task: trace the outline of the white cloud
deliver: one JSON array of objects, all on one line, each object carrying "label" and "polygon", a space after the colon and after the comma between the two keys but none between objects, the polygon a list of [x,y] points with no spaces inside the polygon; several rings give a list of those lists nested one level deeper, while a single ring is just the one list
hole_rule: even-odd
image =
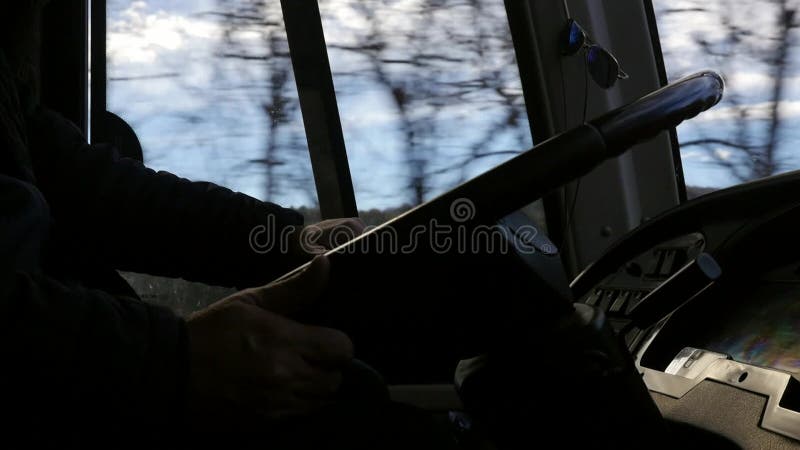
[{"label": "white cloud", "polygon": [[701,163],[705,163],[713,161],[713,159],[707,152],[699,150],[681,150],[681,158],[684,162]]},{"label": "white cloud", "polygon": [[188,47],[199,48],[218,38],[222,34],[218,24],[212,21],[166,12],[162,10],[152,11],[145,1],[136,1],[118,15],[117,19],[110,21],[107,40],[107,53],[115,63],[144,64],[155,64],[165,51],[175,51],[184,50]]},{"label": "white cloud", "polygon": [[[694,123],[706,122],[721,122],[739,120],[739,113],[742,107],[726,106],[718,106],[703,113],[691,121]],[[758,120],[767,119],[771,117],[774,102],[766,101],[746,104],[743,107],[747,108],[748,113],[747,120]],[[800,100],[787,100],[779,102],[779,112],[782,119],[795,119],[800,117]]]},{"label": "white cloud", "polygon": [[719,159],[723,161],[728,161],[730,160],[733,152],[727,149],[715,149],[714,152],[715,156]]}]

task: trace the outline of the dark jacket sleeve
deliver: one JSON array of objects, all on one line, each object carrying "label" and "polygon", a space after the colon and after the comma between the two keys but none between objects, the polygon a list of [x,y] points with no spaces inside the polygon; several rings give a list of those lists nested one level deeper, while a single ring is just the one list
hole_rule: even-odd
[{"label": "dark jacket sleeve", "polygon": [[56,113],[43,110],[29,121],[30,150],[37,182],[51,206],[56,223],[62,231],[81,240],[98,252],[116,269],[180,278],[224,286],[247,287],[267,283],[303,262],[289,256],[279,243],[280,233],[291,226],[301,226],[303,219],[298,213],[210,183],[188,181],[168,173],[150,170],[135,160],[118,157],[112,147],[100,145],[88,146],[77,128]]},{"label": "dark jacket sleeve", "polygon": [[187,337],[184,321],[167,310],[135,300],[59,283],[42,275],[5,271],[0,276],[0,353],[4,362],[0,377],[0,390],[3,394],[4,427],[14,427],[10,434],[36,431],[25,439],[32,445],[41,439],[67,443],[79,437],[109,435],[131,430],[156,436],[171,431],[184,417],[185,392],[188,375]]},{"label": "dark jacket sleeve", "polygon": [[0,399],[3,419],[0,423],[0,448],[78,447],[88,439],[102,441],[123,432],[141,442],[163,437],[182,425],[189,368],[186,323],[170,311],[132,298],[118,296],[53,279],[41,269],[47,241],[51,239],[50,209],[41,192],[32,184],[0,174]]}]

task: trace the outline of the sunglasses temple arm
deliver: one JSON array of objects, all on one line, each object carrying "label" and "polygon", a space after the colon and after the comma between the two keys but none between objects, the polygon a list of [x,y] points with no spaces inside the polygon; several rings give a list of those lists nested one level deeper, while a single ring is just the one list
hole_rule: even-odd
[{"label": "sunglasses temple arm", "polygon": [[629,75],[624,71],[620,68],[619,67],[617,78],[620,79],[626,80],[629,79]]}]

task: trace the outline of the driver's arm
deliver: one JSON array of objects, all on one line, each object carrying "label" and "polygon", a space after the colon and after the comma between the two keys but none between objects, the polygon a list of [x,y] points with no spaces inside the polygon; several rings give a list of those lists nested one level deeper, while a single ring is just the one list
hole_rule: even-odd
[{"label": "driver's arm", "polygon": [[198,425],[226,431],[237,424],[223,422],[233,417],[263,426],[264,420],[311,412],[332,401],[341,381],[342,369],[353,357],[352,343],[339,331],[300,324],[264,309],[262,303],[268,299],[301,307],[314,303],[327,282],[329,268],[324,258],[319,258],[298,276],[266,287],[242,291],[194,315],[187,324],[168,310],[139,301],[57,281],[44,275],[8,269],[8,261],[0,261],[0,356],[3,364],[0,379],[3,443],[23,439],[29,447],[57,444],[66,447],[112,442],[122,436],[129,441],[163,445],[163,438],[199,421]]},{"label": "driver's arm", "polygon": [[18,436],[31,447],[49,441],[67,445],[75,435],[114,433],[134,423],[140,423],[142,432],[156,436],[175,428],[183,419],[189,364],[186,329],[182,320],[167,310],[135,300],[60,282],[41,274],[6,270],[5,265],[0,272],[0,353],[3,368],[0,372],[0,390],[4,415],[3,442],[14,442]]},{"label": "driver's arm", "polygon": [[[111,147],[102,145],[90,146],[75,126],[54,112],[43,110],[30,120],[30,148],[38,185],[46,196],[62,233],[75,238],[83,245],[88,245],[116,269],[174,277],[224,286],[249,287],[264,284],[308,259],[308,255],[297,252],[282,252],[279,245],[266,250],[266,239],[277,240],[286,227],[302,225],[303,219],[298,213],[209,183],[191,182],[168,173],[154,171],[133,160],[119,157]],[[251,248],[250,235],[259,226],[259,252]]]}]

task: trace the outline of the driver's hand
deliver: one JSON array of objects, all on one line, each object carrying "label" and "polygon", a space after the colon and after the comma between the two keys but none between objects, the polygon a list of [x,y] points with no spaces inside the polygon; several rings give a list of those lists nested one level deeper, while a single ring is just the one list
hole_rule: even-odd
[{"label": "driver's hand", "polygon": [[353,360],[353,348],[349,337],[337,330],[300,324],[262,307],[262,303],[269,301],[273,307],[278,304],[301,308],[315,301],[327,283],[329,272],[328,260],[321,255],[305,270],[292,278],[260,288],[242,291],[192,315],[188,321],[191,364],[191,381],[190,406],[195,417],[211,414],[203,419],[215,422],[223,418],[213,418],[214,414],[226,414],[234,411],[237,416],[247,415],[273,419],[311,412],[329,403],[340,386],[343,368]]},{"label": "driver's hand", "polygon": [[333,219],[320,222],[316,224],[307,226],[293,237],[294,252],[299,253],[299,256],[307,259],[315,255],[321,254],[333,249],[346,243],[362,234],[365,229],[365,225],[359,218],[346,218],[342,219]]}]

